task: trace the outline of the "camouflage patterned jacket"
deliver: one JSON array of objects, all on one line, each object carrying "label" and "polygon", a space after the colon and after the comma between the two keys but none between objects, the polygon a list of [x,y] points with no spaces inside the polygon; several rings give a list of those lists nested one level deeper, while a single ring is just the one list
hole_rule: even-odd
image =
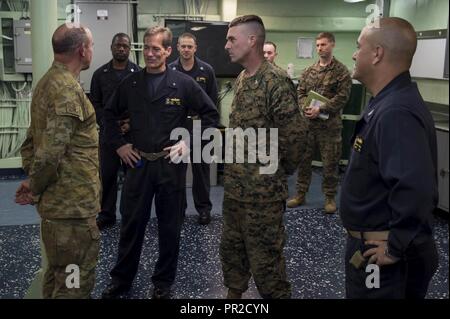
[{"label": "camouflage patterned jacket", "polygon": [[98,160],[98,135],[94,108],[89,101],[75,78],[62,63],[55,62],[39,82],[34,90],[31,106],[31,125],[27,132],[27,137],[22,146],[21,151],[23,162],[23,167],[30,179],[30,186],[33,194],[38,196],[37,210],[43,219],[84,218],[96,215],[100,211],[99,200],[100,186]]},{"label": "camouflage patterned jacket", "polygon": [[329,129],[336,128],[342,128],[342,122],[341,117],[342,111],[349,99],[351,90],[352,83],[351,76],[346,66],[333,57],[332,61],[328,66],[322,67],[318,62],[306,69],[299,78],[299,85],[297,89],[298,93],[298,103],[300,108],[304,107],[304,102],[310,89],[332,100],[321,107],[321,112],[330,114],[327,120],[318,119],[318,118],[311,120],[304,118],[303,119],[310,129],[323,129],[324,126]]},{"label": "camouflage patterned jacket", "polygon": [[[248,160],[248,148],[252,143],[248,142],[241,144],[237,143],[232,147],[234,156],[243,148],[244,154],[244,163],[225,164],[224,173],[224,189],[225,197],[244,202],[272,202],[286,199],[288,195],[287,182],[287,176],[293,173],[298,165],[300,148],[300,141],[305,130],[299,125],[300,113],[296,102],[295,89],[291,80],[286,77],[282,72],[265,60],[254,76],[246,78],[243,70],[235,82],[235,96],[231,108],[229,128],[255,129],[266,128],[266,137],[269,141],[269,128],[278,128],[278,168],[271,174],[260,174],[260,167],[268,167],[263,161],[257,160],[252,162]],[[261,141],[252,144],[258,144],[258,150],[262,145],[262,150],[269,150],[269,142]],[[230,145],[226,145],[226,151],[229,151]]]},{"label": "camouflage patterned jacket", "polygon": [[272,65],[277,68],[281,73],[282,71],[283,76],[289,77],[289,76],[286,70],[281,67],[274,62],[273,61]]}]

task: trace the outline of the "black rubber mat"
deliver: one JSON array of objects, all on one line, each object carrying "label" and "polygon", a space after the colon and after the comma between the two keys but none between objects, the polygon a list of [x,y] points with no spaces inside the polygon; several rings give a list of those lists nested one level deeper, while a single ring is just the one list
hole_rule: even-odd
[{"label": "black rubber mat", "polygon": [[[309,299],[345,298],[343,256],[345,245],[345,233],[340,223],[338,215],[327,215],[319,209],[291,210],[286,212],[285,218],[287,237],[285,252],[289,279],[292,285],[292,298]],[[219,244],[222,225],[221,216],[213,216],[211,224],[204,226],[197,225],[196,216],[187,216],[183,228],[178,272],[173,291],[174,298],[196,299],[201,298],[224,298],[226,290],[222,283],[222,275],[219,254]],[[11,298],[23,298],[40,264],[39,226],[34,225],[0,227],[0,299]],[[139,271],[132,288],[126,298],[146,298],[151,290],[151,277],[157,257],[157,234],[156,221],[153,217],[147,229]],[[439,268],[432,281],[427,298],[449,298],[449,267],[448,220],[436,218],[435,232],[440,258]],[[116,259],[119,231],[119,225],[102,232],[101,250],[97,272],[97,279],[93,297],[98,299],[109,281],[109,272]],[[259,298],[259,294],[252,282],[244,298]]]}]

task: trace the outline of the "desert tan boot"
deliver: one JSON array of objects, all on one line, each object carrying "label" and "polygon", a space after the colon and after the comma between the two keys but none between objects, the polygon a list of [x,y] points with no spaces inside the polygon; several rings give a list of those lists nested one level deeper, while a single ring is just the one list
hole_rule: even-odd
[{"label": "desert tan boot", "polygon": [[294,208],[299,206],[305,203],[305,194],[298,194],[298,195],[294,197],[287,202],[287,207],[290,208]]},{"label": "desert tan boot", "polygon": [[325,202],[325,204],[324,208],[326,213],[329,214],[335,213],[337,209],[336,204],[334,197],[326,197]]}]

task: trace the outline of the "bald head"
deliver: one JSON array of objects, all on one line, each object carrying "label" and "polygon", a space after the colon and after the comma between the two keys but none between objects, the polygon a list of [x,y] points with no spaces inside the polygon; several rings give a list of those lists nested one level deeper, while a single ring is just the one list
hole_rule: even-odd
[{"label": "bald head", "polygon": [[373,47],[380,46],[384,48],[386,60],[394,65],[398,65],[407,69],[410,67],[417,45],[417,38],[416,33],[412,25],[407,21],[403,19],[395,17],[383,18],[377,20],[372,24],[364,28],[363,33],[365,36],[368,43]]},{"label": "bald head", "polygon": [[90,34],[90,30],[78,24],[66,23],[58,27],[55,31],[52,38],[52,42],[53,50],[55,54],[71,55],[81,46],[89,43]]}]

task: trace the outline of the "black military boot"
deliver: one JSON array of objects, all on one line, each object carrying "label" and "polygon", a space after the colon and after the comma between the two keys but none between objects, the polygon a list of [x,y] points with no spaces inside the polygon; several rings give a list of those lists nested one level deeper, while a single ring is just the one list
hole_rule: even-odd
[{"label": "black military boot", "polygon": [[115,219],[111,220],[99,217],[97,217],[96,222],[98,229],[101,231],[105,229],[113,227],[115,225],[116,221]]},{"label": "black military boot", "polygon": [[204,225],[209,224],[211,220],[211,216],[210,212],[201,212],[199,213],[198,222],[199,224]]},{"label": "black military boot", "polygon": [[172,297],[170,289],[164,289],[155,287],[152,294],[152,299],[171,299]]},{"label": "black military boot", "polygon": [[130,290],[131,286],[132,285],[128,285],[120,284],[116,282],[111,282],[102,293],[102,299],[116,299],[120,297],[121,295],[125,294]]}]

